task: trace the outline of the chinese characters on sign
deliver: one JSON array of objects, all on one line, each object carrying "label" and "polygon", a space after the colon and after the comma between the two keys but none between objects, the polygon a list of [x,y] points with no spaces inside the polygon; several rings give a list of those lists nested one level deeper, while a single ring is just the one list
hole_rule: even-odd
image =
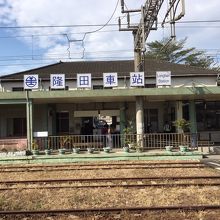
[{"label": "chinese characters on sign", "polygon": [[103,81],[104,87],[117,87],[118,85],[118,80],[117,73],[103,73]]},{"label": "chinese characters on sign", "polygon": [[[65,89],[65,74],[51,74],[50,77],[50,87],[53,89]],[[156,85],[159,86],[171,86],[171,72],[169,71],[158,71],[160,72],[156,72]],[[131,72],[130,75],[130,86],[133,87],[138,87],[145,86],[145,77],[144,72]],[[24,89],[38,89],[39,87],[39,82],[37,73],[32,75],[24,75]],[[118,85],[118,75],[115,71],[115,73],[103,73],[103,86],[106,87],[117,87]],[[84,74],[77,74],[77,88],[91,88],[91,73],[86,73]]]},{"label": "chinese characters on sign", "polygon": [[85,74],[77,74],[77,88],[91,88],[91,74],[89,73]]},{"label": "chinese characters on sign", "polygon": [[171,72],[169,71],[160,71],[156,72],[156,86],[171,86]]},{"label": "chinese characters on sign", "polygon": [[53,89],[64,89],[65,87],[65,75],[63,74],[51,74],[50,77],[50,87]]},{"label": "chinese characters on sign", "polygon": [[38,75],[34,74],[32,75],[24,75],[24,89],[38,89]]},{"label": "chinese characters on sign", "polygon": [[144,72],[131,72],[130,75],[130,86],[134,87],[139,86],[144,86],[145,84]]}]

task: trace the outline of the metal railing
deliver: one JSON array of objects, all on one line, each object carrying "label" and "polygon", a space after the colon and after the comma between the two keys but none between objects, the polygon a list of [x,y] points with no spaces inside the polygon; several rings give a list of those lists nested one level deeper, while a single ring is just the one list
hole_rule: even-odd
[{"label": "metal railing", "polygon": [[[208,147],[214,144],[211,140],[200,140],[200,134],[194,134],[186,133],[182,134],[176,133],[148,133],[140,136],[136,134],[122,134],[100,135],[70,135],[60,136],[38,137],[34,137],[32,145],[32,149],[37,148],[40,150],[50,149],[53,150],[57,150],[63,148],[70,151],[74,148],[80,148],[81,150],[85,150],[88,148],[94,148],[97,150],[101,150],[105,147],[117,148],[121,148],[130,143],[134,147],[143,146],[145,150],[152,149],[163,149],[167,146],[173,146],[173,148],[177,148],[181,145],[186,145],[193,149],[198,149],[198,147]],[[27,138],[0,138],[0,151],[7,150],[7,151],[18,150],[23,150],[27,149]]]},{"label": "metal railing", "polygon": [[[165,146],[170,145],[177,148],[180,145],[191,145],[191,141],[190,134],[166,133],[149,133],[141,136],[141,138],[136,134],[122,134],[100,135],[77,135],[55,136],[33,138],[39,150],[49,149],[56,150],[63,148],[70,150],[73,148],[80,148],[81,150],[85,150],[88,148],[94,148],[97,150],[101,150],[105,147],[117,148],[121,148],[128,144],[133,144],[134,147],[142,145],[146,149],[164,149]],[[138,139],[139,143],[136,143]],[[141,140],[144,143],[140,143]]]}]

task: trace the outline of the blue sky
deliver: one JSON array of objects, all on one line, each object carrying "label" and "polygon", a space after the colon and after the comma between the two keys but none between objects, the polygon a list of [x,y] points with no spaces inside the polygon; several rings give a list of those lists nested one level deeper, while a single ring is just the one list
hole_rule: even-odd
[{"label": "blue sky", "polygon": [[[111,16],[116,6],[117,0],[41,0],[0,0],[0,75],[3,75],[38,67],[60,61],[98,60],[129,59],[133,59],[133,40],[131,32],[118,32],[118,25],[108,26],[97,32],[84,35],[85,33],[97,30],[101,26],[91,26],[87,27],[83,26],[71,27],[67,25],[101,25],[107,22]],[[201,23],[177,24],[177,39],[188,38],[186,46],[205,50],[210,54],[216,58],[220,50],[219,46],[220,22],[214,23]],[[181,21],[210,20],[220,20],[219,10],[220,2],[217,0],[185,0],[186,8],[186,14]],[[169,24],[163,29],[159,26],[158,31],[152,31],[147,41],[159,40],[170,35]],[[145,2],[145,0],[124,0],[129,9],[139,9]],[[117,24],[118,17],[121,16],[120,1],[116,11],[110,23]],[[161,22],[167,6],[167,1],[165,1],[158,17]],[[26,26],[55,26],[65,26],[66,27],[38,28],[20,28]],[[140,18],[139,14],[135,14],[132,18],[132,22],[137,22]]]}]

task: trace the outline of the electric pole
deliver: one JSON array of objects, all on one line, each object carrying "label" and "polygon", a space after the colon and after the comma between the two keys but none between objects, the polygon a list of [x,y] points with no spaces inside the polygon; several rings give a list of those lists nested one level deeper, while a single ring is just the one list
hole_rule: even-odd
[{"label": "electric pole", "polygon": [[[122,29],[121,19],[118,20],[119,26],[119,31],[132,31],[134,39],[134,68],[135,72],[139,72],[144,71],[144,63],[146,47],[145,44],[148,36],[151,30],[157,30],[158,22],[158,14],[164,1],[165,0],[146,0],[145,4],[139,9],[130,9],[132,10],[126,9],[125,11],[125,5],[124,0],[121,0],[121,12],[127,14],[127,27]],[[164,25],[168,16],[170,15],[170,21],[168,21],[171,26],[171,38],[175,39],[175,22],[183,17],[185,13],[185,7],[184,0],[174,0],[169,0],[169,6],[165,15],[162,25]],[[137,138],[137,142],[142,148],[143,146],[144,121],[143,97],[139,95],[136,99],[136,124]],[[137,12],[141,12],[141,17],[140,21],[138,25],[131,25],[130,18],[130,13],[134,13]],[[180,14],[176,16],[177,9],[180,2],[181,1],[182,5],[182,10]]]}]

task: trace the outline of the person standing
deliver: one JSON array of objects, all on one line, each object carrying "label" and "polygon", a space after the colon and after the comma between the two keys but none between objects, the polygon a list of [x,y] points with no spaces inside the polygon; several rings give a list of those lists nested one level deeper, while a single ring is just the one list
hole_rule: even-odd
[{"label": "person standing", "polygon": [[169,123],[167,122],[169,121],[165,121],[164,128],[164,132],[166,133],[170,133],[171,131],[171,127]]}]

